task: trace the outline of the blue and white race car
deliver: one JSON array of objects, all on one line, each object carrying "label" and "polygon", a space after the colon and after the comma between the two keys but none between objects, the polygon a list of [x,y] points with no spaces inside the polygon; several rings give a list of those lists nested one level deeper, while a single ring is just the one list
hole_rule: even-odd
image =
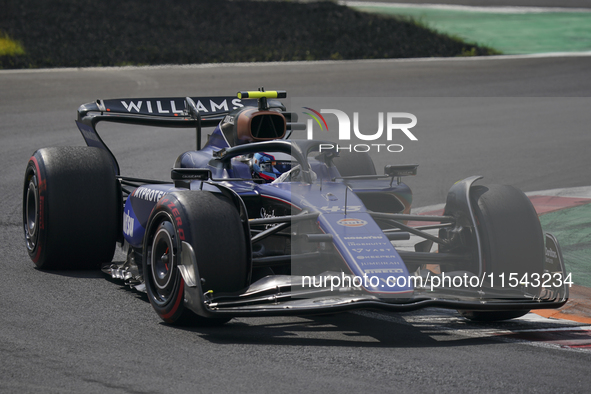
[{"label": "blue and white race car", "polygon": [[[40,269],[73,269],[101,267],[105,273],[147,294],[154,309],[165,322],[177,324],[221,324],[236,316],[298,315],[336,312],[362,308],[405,311],[431,306],[456,309],[467,318],[478,320],[502,320],[521,316],[531,309],[558,308],[568,300],[568,282],[558,243],[551,234],[544,235],[531,201],[520,191],[507,185],[476,185],[479,175],[459,181],[450,188],[443,215],[411,215],[412,193],[401,177],[416,174],[417,165],[388,165],[378,174],[369,154],[344,153],[322,141],[290,139],[291,131],[305,127],[278,99],[287,97],[284,91],[246,91],[234,97],[201,97],[98,100],[79,107],[77,124],[88,146],[45,148],[35,151],[26,168],[23,195],[23,226],[28,254]],[[180,154],[167,181],[134,178],[121,175],[116,159],[95,130],[100,121],[197,129],[197,148]],[[117,243],[127,252],[125,261],[112,262]],[[201,148],[201,129],[214,127],[206,144]]]}]

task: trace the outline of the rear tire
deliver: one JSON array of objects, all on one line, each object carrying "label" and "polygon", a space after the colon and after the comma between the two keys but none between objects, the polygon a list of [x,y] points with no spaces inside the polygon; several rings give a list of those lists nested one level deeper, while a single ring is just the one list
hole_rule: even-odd
[{"label": "rear tire", "polygon": [[341,176],[345,177],[349,176],[372,175],[376,175],[375,166],[371,157],[367,152],[348,152],[339,152],[339,156],[332,159],[333,164],[335,165]]},{"label": "rear tire", "polygon": [[[529,198],[521,191],[511,186],[505,185],[491,185],[489,186],[473,186],[470,191],[474,213],[477,221],[478,229],[481,239],[484,264],[483,271],[494,276],[498,284],[499,274],[505,273],[506,277],[511,273],[516,273],[519,279],[526,274],[543,273],[544,255],[544,239],[542,229],[536,212]],[[519,317],[527,314],[530,310],[488,311],[469,311],[459,310],[461,315],[471,320],[478,321],[490,321],[505,320]],[[529,288],[528,291],[535,293],[537,289]]]},{"label": "rear tire", "polygon": [[247,287],[249,278],[246,239],[237,209],[223,195],[200,191],[185,191],[170,193],[160,200],[152,213],[147,229],[145,240],[142,266],[144,279],[149,300],[157,314],[167,323],[178,325],[192,325],[207,326],[224,324],[232,318],[208,318],[197,315],[184,306],[184,281],[177,267],[180,264],[182,241],[189,243],[193,248],[197,262],[200,279],[204,291],[223,292],[235,292]]},{"label": "rear tire", "polygon": [[97,148],[87,147],[57,147],[40,149],[33,154],[26,168],[23,192],[23,222],[26,245],[30,257],[40,269],[81,269],[98,268],[99,264],[112,261],[118,235],[122,204],[122,199],[112,162],[107,153]]}]

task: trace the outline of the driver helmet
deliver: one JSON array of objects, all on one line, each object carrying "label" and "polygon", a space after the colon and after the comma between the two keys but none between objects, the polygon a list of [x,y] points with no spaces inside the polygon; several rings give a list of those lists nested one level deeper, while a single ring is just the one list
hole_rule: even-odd
[{"label": "driver helmet", "polygon": [[292,160],[291,156],[283,153],[274,153],[272,154],[262,152],[254,154],[251,161],[252,165],[252,174],[253,178],[259,178],[264,180],[268,183],[272,182],[278,177],[292,168]]}]

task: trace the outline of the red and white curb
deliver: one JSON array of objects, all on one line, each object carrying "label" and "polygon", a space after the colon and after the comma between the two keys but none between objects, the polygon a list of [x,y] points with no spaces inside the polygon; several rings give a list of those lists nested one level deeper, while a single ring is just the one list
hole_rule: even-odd
[{"label": "red and white curb", "polygon": [[[540,216],[548,213],[579,206],[591,203],[591,186],[582,187],[564,188],[530,192],[525,193],[532,202],[536,211]],[[541,319],[562,319],[591,325],[591,289],[580,286],[573,286],[570,290],[570,298],[568,303],[558,310],[538,310],[534,312]],[[536,334],[535,339],[530,339],[531,335],[527,335],[530,340],[556,343],[562,346],[591,348],[591,332],[587,329],[582,331],[574,329],[568,332],[555,333],[551,330],[545,331]],[[427,215],[442,215],[446,204],[438,204],[414,209],[411,213]],[[411,248],[415,241],[410,240],[408,244],[402,245],[400,249]],[[513,333],[505,335],[518,340],[521,336]],[[414,226],[424,224],[426,222],[412,222],[408,224]],[[536,316],[532,314],[527,316]]]},{"label": "red and white curb", "polygon": [[[591,186],[585,186],[585,187],[563,188],[540,191],[529,192],[525,193],[531,200],[538,215],[586,204],[591,203]],[[436,204],[412,209],[412,214],[437,215],[441,215],[446,204]],[[410,225],[418,225],[420,222],[411,222]]]},{"label": "red and white curb", "polygon": [[556,319],[550,319],[531,313],[520,318],[504,322],[474,323],[466,320],[452,311],[429,308],[424,310],[406,313],[388,313],[368,311],[355,311],[351,313],[392,323],[410,325],[432,336],[437,341],[448,341],[461,340],[461,338],[490,339],[511,343],[518,343],[530,346],[584,352],[591,352],[591,325],[579,324],[572,321]]}]

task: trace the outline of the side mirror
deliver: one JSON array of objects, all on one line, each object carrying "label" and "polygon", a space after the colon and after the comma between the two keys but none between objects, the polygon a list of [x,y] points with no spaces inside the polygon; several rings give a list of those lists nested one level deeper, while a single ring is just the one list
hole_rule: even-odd
[{"label": "side mirror", "polygon": [[193,180],[200,180],[205,181],[211,179],[212,175],[210,169],[194,168],[173,168],[171,171],[171,178],[174,182],[175,187],[179,188],[183,188],[190,189],[190,182]]},{"label": "side mirror", "polygon": [[408,165],[386,165],[384,169],[386,175],[391,177],[412,176],[416,175],[418,166],[417,164],[410,164]]}]

